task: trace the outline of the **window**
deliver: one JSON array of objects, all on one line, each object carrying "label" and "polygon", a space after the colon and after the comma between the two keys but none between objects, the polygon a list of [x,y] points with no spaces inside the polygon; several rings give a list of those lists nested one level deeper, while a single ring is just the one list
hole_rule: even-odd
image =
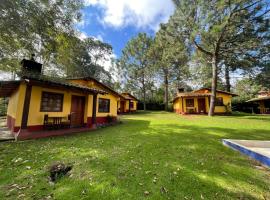
[{"label": "window", "polygon": [[194,99],[186,99],[186,107],[194,107]]},{"label": "window", "polygon": [[215,103],[216,106],[224,106],[223,99],[222,97],[217,97]]},{"label": "window", "polygon": [[98,112],[105,113],[111,112],[110,111],[110,100],[108,99],[99,98],[99,100],[98,104],[99,102],[98,106],[99,104],[98,108]]},{"label": "window", "polygon": [[130,102],[130,108],[134,108],[134,102]]},{"label": "window", "polygon": [[41,105],[40,111],[43,112],[62,112],[63,103],[63,99],[64,95],[63,94],[47,92],[42,92]]}]

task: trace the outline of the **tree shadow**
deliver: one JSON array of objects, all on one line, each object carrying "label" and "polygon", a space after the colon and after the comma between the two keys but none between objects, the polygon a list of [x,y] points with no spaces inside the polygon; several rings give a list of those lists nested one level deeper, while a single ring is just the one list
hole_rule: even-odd
[{"label": "tree shadow", "polygon": [[[6,159],[5,165],[1,164],[2,168],[7,167],[6,171],[0,175],[0,184],[4,185],[21,182],[26,185],[31,182],[32,188],[26,188],[25,194],[30,196],[35,191],[44,191],[34,197],[41,198],[48,194],[52,194],[57,199],[68,199],[75,196],[81,199],[182,199],[254,199],[258,198],[258,193],[269,197],[269,192],[265,192],[269,187],[269,171],[258,171],[254,166],[254,162],[246,157],[222,145],[221,138],[246,139],[270,139],[269,131],[263,129],[239,130],[231,128],[211,127],[206,127],[194,125],[183,125],[175,123],[169,124],[159,124],[151,125],[151,120],[126,118],[123,124],[86,133],[62,137],[42,139],[8,144],[1,148],[2,152],[1,160]],[[73,164],[72,177],[62,179],[51,188],[46,178],[47,174],[46,167],[52,163],[59,160]],[[25,160],[29,160],[34,166],[32,170],[26,171],[25,166],[30,164],[20,164],[11,162],[14,157],[21,157]],[[5,181],[10,179],[10,172],[14,178],[13,182]],[[24,148],[28,153],[19,151]],[[145,191],[149,191],[149,195],[144,195]]]}]

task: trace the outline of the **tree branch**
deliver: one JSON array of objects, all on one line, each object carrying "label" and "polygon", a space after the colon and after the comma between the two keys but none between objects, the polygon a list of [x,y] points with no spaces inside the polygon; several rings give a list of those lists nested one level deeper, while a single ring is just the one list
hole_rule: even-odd
[{"label": "tree branch", "polygon": [[195,45],[197,48],[198,49],[202,52],[208,55],[209,56],[213,56],[213,53],[210,52],[206,50],[200,46],[199,46],[195,40],[195,38],[193,41]]}]

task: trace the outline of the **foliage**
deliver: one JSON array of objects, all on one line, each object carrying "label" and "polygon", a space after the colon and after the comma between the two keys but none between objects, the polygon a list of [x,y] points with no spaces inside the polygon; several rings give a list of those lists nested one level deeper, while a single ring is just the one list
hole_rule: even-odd
[{"label": "foliage", "polygon": [[187,52],[185,45],[182,40],[177,37],[173,37],[169,35],[168,25],[162,24],[158,32],[155,37],[153,45],[151,47],[150,51],[152,58],[154,66],[158,73],[162,77],[163,81],[164,91],[164,96],[165,110],[168,110],[169,98],[169,86],[172,81],[175,81],[179,87],[181,81],[186,75],[188,71],[186,63],[188,59]]},{"label": "foliage", "polygon": [[[147,91],[149,91],[152,85],[153,79],[153,72],[150,67],[152,62],[152,60],[149,54],[149,50],[153,42],[152,38],[148,37],[145,33],[139,33],[136,37],[132,38],[125,47],[122,52],[122,56],[118,62],[118,66],[126,80],[126,87],[131,91],[137,91],[141,93],[144,104],[145,105]],[[146,108],[144,105],[144,110]]]},{"label": "foliage", "polygon": [[106,119],[108,123],[112,123],[114,119],[112,115],[108,115],[107,114]]},{"label": "foliage", "polygon": [[55,1],[45,0],[40,1],[36,0],[29,1],[21,0],[3,0],[0,5],[0,36],[0,70],[7,72],[15,73],[19,71],[19,62],[24,58],[30,58],[31,54],[35,53],[35,59],[43,64],[43,73],[47,75],[59,77],[70,76],[92,76],[107,83],[111,83],[112,79],[110,73],[105,70],[102,61],[109,60],[112,53],[112,47],[108,44],[102,42],[90,37],[83,40],[79,39],[79,34],[74,27],[76,23],[80,21],[81,17],[81,10],[84,1],[80,0],[70,1],[72,0],[59,0]]},{"label": "foliage", "polygon": [[8,0],[2,0],[0,6],[0,44],[1,48],[0,57],[0,64],[1,70],[10,71],[17,71],[19,66],[19,62],[22,58],[29,57],[33,52],[42,63],[46,66],[56,55],[57,38],[62,34],[75,35],[73,24],[80,19],[80,9],[82,6],[82,1],[78,0],[74,1],[66,0],[51,1],[47,0],[40,1],[36,0],[29,1],[21,0],[16,0],[12,1]]},{"label": "foliage", "polygon": [[258,1],[254,0],[250,1],[245,0],[223,1],[210,0],[208,1],[196,1],[174,0],[177,7],[175,14],[170,19],[169,23],[172,28],[171,34],[178,35],[182,35],[193,49],[202,53],[202,54],[212,66],[212,92],[209,113],[210,117],[214,114],[215,100],[218,78],[218,74],[221,69],[222,64],[228,64],[229,58],[233,56],[238,56],[236,60],[240,60],[240,55],[245,58],[246,54],[254,55],[258,52],[257,47],[266,45],[266,43],[259,41],[261,40],[265,41],[264,37],[268,30],[267,24],[269,17],[268,13],[269,9],[267,1]]},{"label": "foliage", "polygon": [[259,91],[260,91],[261,87],[260,85],[256,84],[255,80],[251,78],[247,78],[240,80],[236,83],[235,87],[235,91],[238,95],[238,97],[236,97],[233,99],[233,103],[239,103],[244,102],[255,97]]},{"label": "foliage", "polygon": [[[257,199],[269,199],[270,175],[268,170],[257,166],[258,164],[247,157],[222,145],[220,141],[224,138],[229,138],[263,140],[270,140],[269,116],[240,115],[230,116],[218,116],[211,118],[204,116],[180,116],[172,113],[158,112],[148,112],[144,114],[127,115],[123,117],[121,125],[100,129],[87,133],[21,142],[1,143],[0,168],[2,169],[0,175],[0,198],[5,200],[22,199],[110,199],[203,199]],[[58,161],[62,163],[68,163],[73,166],[69,177],[64,177],[58,180],[56,184],[51,185],[48,179],[49,173],[47,168]],[[144,196],[146,191],[150,192],[148,196]]]}]

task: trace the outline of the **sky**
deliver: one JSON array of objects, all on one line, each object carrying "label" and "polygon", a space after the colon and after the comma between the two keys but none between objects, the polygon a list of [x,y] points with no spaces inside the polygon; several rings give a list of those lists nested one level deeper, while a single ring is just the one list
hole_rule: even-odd
[{"label": "sky", "polygon": [[121,51],[129,40],[140,32],[144,32],[153,36],[158,31],[160,22],[161,23],[167,22],[169,18],[173,13],[175,9],[172,0],[85,0],[85,7],[82,11],[82,21],[77,24],[77,28],[80,32],[80,37],[83,38],[90,36],[92,36],[104,42],[111,44],[113,48],[115,57],[121,57]]}]

